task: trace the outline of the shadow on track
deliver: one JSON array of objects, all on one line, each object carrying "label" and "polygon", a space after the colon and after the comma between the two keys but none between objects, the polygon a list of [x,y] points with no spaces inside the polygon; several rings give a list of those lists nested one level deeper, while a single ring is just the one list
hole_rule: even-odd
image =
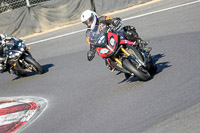
[{"label": "shadow on track", "polygon": [[[158,60],[166,56],[163,54],[156,54],[158,55],[153,55],[152,58],[153,62],[157,65],[157,69],[156,73],[152,76],[152,78],[156,75],[161,72],[165,69],[169,67],[170,67],[172,66],[168,64],[171,62],[164,62],[156,63]],[[134,82],[140,80],[136,77],[131,76],[131,77],[127,79],[123,79],[123,80],[117,84],[120,84],[124,82]],[[118,73],[116,74],[118,75],[122,73],[120,72]]]},{"label": "shadow on track", "polygon": [[[44,73],[43,74],[47,73],[48,71],[49,73],[49,68],[53,67],[55,65],[53,64],[45,64],[47,65],[43,65],[42,68],[44,69]],[[28,73],[26,75],[22,76],[17,76],[17,77],[13,79],[13,81],[24,77],[28,77],[38,74],[35,72],[32,72]]]},{"label": "shadow on track", "polygon": [[168,64],[171,62],[166,61],[168,62],[165,62],[155,63],[161,58],[166,56],[163,54],[156,54],[158,55],[153,55],[152,57],[153,61],[157,66],[157,72],[153,75],[155,75],[161,72],[165,69],[172,66],[173,65]]},{"label": "shadow on track", "polygon": [[44,73],[46,73],[50,70],[48,69],[54,66],[54,64],[45,64],[47,65],[43,65],[42,68],[44,69]]}]

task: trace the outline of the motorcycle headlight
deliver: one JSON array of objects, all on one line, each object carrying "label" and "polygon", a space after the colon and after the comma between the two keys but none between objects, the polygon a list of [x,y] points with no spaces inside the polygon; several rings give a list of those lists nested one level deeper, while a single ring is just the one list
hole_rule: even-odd
[{"label": "motorcycle headlight", "polygon": [[23,53],[24,49],[25,48],[20,48],[20,52],[21,50]]},{"label": "motorcycle headlight", "polygon": [[10,52],[9,53],[9,58],[12,58],[20,56],[20,55],[23,53],[19,51],[17,52],[13,51],[15,52],[12,51]]},{"label": "motorcycle headlight", "polygon": [[20,56],[20,53],[16,53],[12,55],[12,57],[16,57]]},{"label": "motorcycle headlight", "polygon": [[101,49],[100,52],[102,54],[106,54],[110,51],[106,49],[105,49]]}]

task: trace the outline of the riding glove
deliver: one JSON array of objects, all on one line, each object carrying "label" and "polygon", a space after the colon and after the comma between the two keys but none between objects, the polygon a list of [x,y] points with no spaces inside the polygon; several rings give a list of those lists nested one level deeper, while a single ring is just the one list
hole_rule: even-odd
[{"label": "riding glove", "polygon": [[87,54],[88,61],[91,61],[95,56],[95,52],[91,51],[88,51]]}]

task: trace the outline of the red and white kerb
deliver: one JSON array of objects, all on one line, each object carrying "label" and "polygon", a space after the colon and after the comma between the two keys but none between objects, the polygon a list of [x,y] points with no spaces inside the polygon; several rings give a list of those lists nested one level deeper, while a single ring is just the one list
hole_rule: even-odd
[{"label": "red and white kerb", "polygon": [[0,133],[9,133],[18,132],[25,128],[25,127],[29,125],[28,123],[32,122],[40,113],[44,111],[47,106],[47,100],[42,98],[34,97],[17,97],[13,98],[0,98]]}]

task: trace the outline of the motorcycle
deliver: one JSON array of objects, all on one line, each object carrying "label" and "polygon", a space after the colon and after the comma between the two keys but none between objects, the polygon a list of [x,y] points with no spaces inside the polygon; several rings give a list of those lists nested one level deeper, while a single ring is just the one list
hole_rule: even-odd
[{"label": "motorcycle", "polygon": [[90,38],[90,42],[95,45],[96,50],[99,56],[105,59],[109,64],[112,68],[127,74],[133,75],[139,78],[140,80],[145,81],[150,80],[157,69],[157,67],[152,61],[151,54],[144,51],[142,51],[137,47],[136,42],[132,42],[125,39],[124,35],[122,30],[112,30],[111,27],[108,31],[104,29],[101,25],[96,25],[94,29],[89,33],[88,37]]},{"label": "motorcycle", "polygon": [[42,74],[44,71],[40,64],[34,59],[29,51],[31,47],[27,47],[22,40],[18,40],[20,41],[14,41],[13,43],[9,43],[4,46],[6,46],[4,50],[6,60],[5,58],[5,60],[3,64],[6,69],[11,75],[14,74],[18,76],[24,76],[28,73],[33,72],[35,72],[39,74]]}]

